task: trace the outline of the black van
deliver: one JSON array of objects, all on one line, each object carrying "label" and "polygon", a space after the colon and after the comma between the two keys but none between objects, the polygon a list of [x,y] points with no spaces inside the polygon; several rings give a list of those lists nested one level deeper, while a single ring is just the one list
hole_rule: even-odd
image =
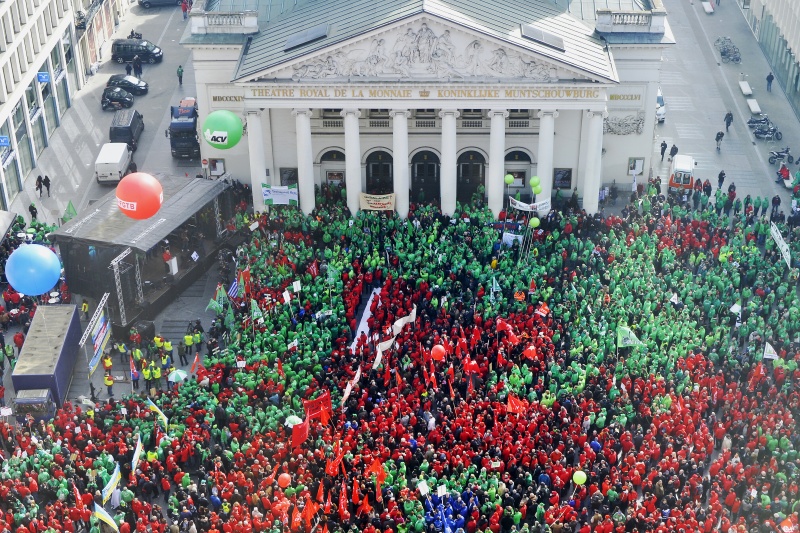
[{"label": "black van", "polygon": [[136,150],[139,137],[145,128],[142,115],[134,109],[124,109],[116,112],[113,119],[109,132],[109,142],[114,143],[127,143],[132,152]]},{"label": "black van", "polygon": [[154,64],[163,60],[163,50],[147,40],[137,39],[119,39],[113,41],[112,48],[112,60],[120,64],[133,61],[133,58],[138,55],[143,62]]}]

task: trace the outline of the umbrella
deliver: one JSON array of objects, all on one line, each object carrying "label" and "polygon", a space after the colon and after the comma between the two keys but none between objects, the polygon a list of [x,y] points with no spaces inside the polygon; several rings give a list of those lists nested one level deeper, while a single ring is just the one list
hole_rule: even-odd
[{"label": "umbrella", "polygon": [[293,427],[295,425],[302,423],[303,421],[301,418],[295,415],[289,415],[285,421],[285,425],[289,427]]},{"label": "umbrella", "polygon": [[175,383],[180,382],[186,380],[188,376],[187,372],[181,369],[176,369],[168,375],[168,381],[175,382]]}]

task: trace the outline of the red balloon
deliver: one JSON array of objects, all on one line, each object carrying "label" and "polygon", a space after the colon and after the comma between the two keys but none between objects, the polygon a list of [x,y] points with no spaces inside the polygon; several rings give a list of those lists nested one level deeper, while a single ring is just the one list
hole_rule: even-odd
[{"label": "red balloon", "polygon": [[279,475],[278,480],[278,484],[280,488],[284,489],[288,487],[290,485],[291,481],[291,476],[287,473],[283,473]]},{"label": "red balloon", "polygon": [[442,361],[445,357],[446,353],[445,348],[441,345],[435,345],[432,349],[431,355],[434,360],[438,361]]},{"label": "red balloon", "polygon": [[152,176],[146,173],[136,172],[126,176],[121,180],[116,189],[117,204],[120,210],[128,217],[139,220],[150,218],[158,212],[163,202],[163,190],[161,184]]}]

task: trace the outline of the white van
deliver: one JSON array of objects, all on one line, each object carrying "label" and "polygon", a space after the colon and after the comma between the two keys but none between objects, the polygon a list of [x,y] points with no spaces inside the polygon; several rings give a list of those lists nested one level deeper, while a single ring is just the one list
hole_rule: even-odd
[{"label": "white van", "polygon": [[132,153],[127,143],[106,143],[102,147],[95,164],[95,175],[98,183],[117,183],[127,174],[132,163]]},{"label": "white van", "polygon": [[682,155],[678,154],[673,159],[670,169],[668,188],[669,193],[682,195],[685,194],[691,195],[695,183],[694,172],[696,164],[694,158],[688,155]]}]

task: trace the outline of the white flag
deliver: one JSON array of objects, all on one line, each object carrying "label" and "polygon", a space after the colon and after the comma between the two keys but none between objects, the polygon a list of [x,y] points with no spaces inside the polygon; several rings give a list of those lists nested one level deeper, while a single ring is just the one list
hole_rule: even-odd
[{"label": "white flag", "polygon": [[373,370],[377,370],[382,360],[382,355],[383,353],[380,347],[381,346],[378,346],[377,353],[373,364],[372,367]]},{"label": "white flag", "polygon": [[361,375],[361,368],[360,365],[351,383],[354,388],[358,383],[360,381]]},{"label": "white flag", "polygon": [[295,339],[295,340],[291,342],[288,346],[288,349],[297,348],[299,344],[299,339]]},{"label": "white flag", "polygon": [[296,293],[301,291],[302,286],[300,281],[294,281],[293,284],[293,289]]},{"label": "white flag", "polygon": [[290,303],[291,299],[291,296],[288,290],[285,290],[282,295],[285,304],[286,304]]},{"label": "white flag", "polygon": [[673,293],[673,294],[669,301],[674,304],[676,305],[680,302],[679,301],[677,293]]},{"label": "white flag", "polygon": [[773,360],[778,358],[778,355],[776,351],[772,345],[768,342],[766,342],[763,357],[763,359],[769,359]]}]

